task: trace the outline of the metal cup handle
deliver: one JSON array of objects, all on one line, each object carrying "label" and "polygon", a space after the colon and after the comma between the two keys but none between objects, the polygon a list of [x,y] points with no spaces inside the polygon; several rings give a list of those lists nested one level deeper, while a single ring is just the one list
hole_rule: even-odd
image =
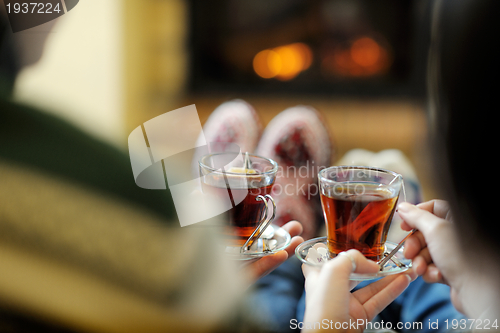
[{"label": "metal cup handle", "polygon": [[[256,198],[257,201],[264,201],[265,209],[262,215],[261,222],[260,220],[259,224],[248,239],[247,239],[245,243],[240,250],[240,253],[242,253],[249,250],[252,245],[263,233],[271,223],[274,219],[276,215],[276,204],[274,200],[271,195],[268,194],[264,196],[260,195],[259,194]],[[272,204],[273,207],[272,211],[272,215],[268,218],[269,212],[268,199]]]}]

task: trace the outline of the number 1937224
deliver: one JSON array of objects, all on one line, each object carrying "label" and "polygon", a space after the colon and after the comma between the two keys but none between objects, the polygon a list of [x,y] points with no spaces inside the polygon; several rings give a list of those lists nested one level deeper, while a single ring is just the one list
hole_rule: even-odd
[{"label": "number 1937224", "polygon": [[447,319],[444,321],[446,325],[446,330],[450,329],[455,330],[459,329],[462,330],[492,330],[497,331],[499,327],[497,323],[497,319],[491,321],[488,319],[454,319],[450,321]]},{"label": "number 1937224", "polygon": [[60,7],[60,3],[58,3],[54,6],[50,3],[45,3],[23,2],[21,3],[7,4],[6,6],[8,14],[14,13],[17,14],[21,13],[26,14],[30,13],[31,14],[48,14],[59,13],[63,10]]}]

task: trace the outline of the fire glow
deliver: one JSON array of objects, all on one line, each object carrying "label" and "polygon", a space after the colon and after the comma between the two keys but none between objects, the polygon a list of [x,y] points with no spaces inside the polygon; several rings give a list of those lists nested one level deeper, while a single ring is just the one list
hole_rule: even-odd
[{"label": "fire glow", "polygon": [[333,74],[339,76],[348,76],[355,77],[372,76],[385,73],[389,68],[392,62],[391,55],[388,49],[371,37],[364,36],[354,40],[348,45],[339,45],[322,57],[321,67],[324,72]]},{"label": "fire glow", "polygon": [[303,43],[295,43],[287,45],[281,46],[271,49],[267,49],[259,52],[253,59],[253,67],[256,74],[261,77],[266,79],[275,78],[284,81],[290,80],[297,76],[301,72],[306,70],[312,65],[313,56],[310,47]]}]

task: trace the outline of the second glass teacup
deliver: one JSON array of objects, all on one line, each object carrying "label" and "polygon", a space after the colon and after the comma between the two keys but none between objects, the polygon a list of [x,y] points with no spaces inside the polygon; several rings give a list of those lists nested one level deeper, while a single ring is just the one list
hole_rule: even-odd
[{"label": "second glass teacup", "polygon": [[351,249],[358,249],[366,258],[377,261],[383,258],[387,236],[395,210],[403,180],[401,175],[388,170],[362,166],[337,166],[325,169],[319,172],[319,181],[321,201],[327,229],[327,243],[330,256],[334,256],[339,253]]}]

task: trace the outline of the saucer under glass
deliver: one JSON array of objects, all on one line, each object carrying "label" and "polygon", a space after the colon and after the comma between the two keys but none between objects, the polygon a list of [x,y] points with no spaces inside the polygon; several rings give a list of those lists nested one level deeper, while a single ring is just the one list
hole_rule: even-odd
[{"label": "saucer under glass", "polygon": [[260,238],[257,239],[252,245],[249,250],[241,252],[241,247],[235,246],[225,246],[225,253],[231,258],[237,260],[249,260],[258,258],[272,254],[285,249],[291,242],[291,235],[284,229],[275,225],[270,225]]},{"label": "saucer under glass", "polygon": [[[300,261],[308,265],[319,267],[323,265],[327,261],[333,259],[328,255],[327,242],[327,237],[319,237],[301,243],[295,250],[296,255]],[[352,273],[349,280],[358,281],[369,280],[403,272],[409,269],[412,265],[412,261],[404,257],[403,252],[404,247],[402,247],[384,266],[382,271],[371,274],[364,274]],[[384,255],[390,253],[398,244],[386,241]]]}]

